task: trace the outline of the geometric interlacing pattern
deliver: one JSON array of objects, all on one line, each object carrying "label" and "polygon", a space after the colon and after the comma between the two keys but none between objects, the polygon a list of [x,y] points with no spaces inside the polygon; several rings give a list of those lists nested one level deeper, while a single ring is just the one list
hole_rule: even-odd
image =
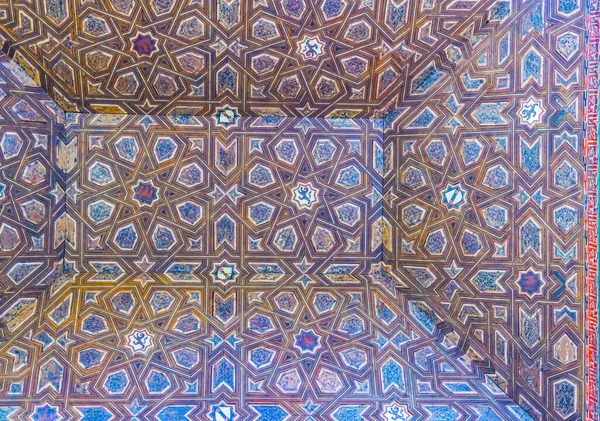
[{"label": "geometric interlacing pattern", "polygon": [[0,23],[6,54],[0,61],[0,420],[328,420],[579,420],[584,416],[585,271],[583,110],[584,106],[584,12],[579,0],[534,1],[256,0],[181,1],[46,1],[0,4]]},{"label": "geometric interlacing pattern", "polygon": [[[426,106],[409,108],[385,135],[385,148],[394,148],[395,161],[389,165],[396,169],[384,186],[397,245],[393,265],[409,285],[407,295],[426,294],[432,301],[432,310],[466,340],[464,347],[473,358],[494,361],[494,381],[536,420],[559,415],[568,419],[582,401],[565,397],[580,396],[583,388],[584,270],[585,243],[583,235],[583,78],[583,39],[576,25],[583,25],[582,17],[571,13],[571,26],[549,26],[565,5],[533,2],[522,9],[519,16],[505,14],[502,27],[488,35],[488,44],[469,57],[458,54],[450,58],[455,70],[452,77],[441,78],[429,91]],[[484,43],[483,39],[472,39],[472,43]],[[546,415],[554,407],[553,415]]]},{"label": "geometric interlacing pattern", "polygon": [[[432,71],[445,61],[445,70],[455,67],[449,60],[486,45],[496,28],[519,28],[507,42],[510,54],[521,53],[520,48],[540,35],[559,44],[555,36],[570,29],[561,26],[575,22],[584,14],[579,1],[528,2],[501,0],[468,1],[332,0],[164,0],[147,3],[130,0],[67,1],[61,0],[45,0],[34,2],[10,2],[0,5],[0,20],[3,49],[31,74],[64,109],[73,112],[212,115],[226,104],[245,116],[272,114],[319,117],[342,115],[349,117],[369,116],[399,106],[406,96],[403,91],[421,100],[439,74]],[[580,21],[570,30],[579,33],[582,27]],[[540,6],[539,14],[529,14]]]},{"label": "geometric interlacing pattern", "polygon": [[[380,106],[394,101],[397,93],[393,87],[403,83],[402,71],[433,47],[443,43],[443,39],[430,36],[432,31],[446,19],[431,16],[435,2],[414,2],[359,0],[276,0],[222,0],[214,1],[196,0],[151,2],[147,4],[130,0],[75,1],[71,2],[50,0],[34,3],[13,3],[0,6],[0,22],[6,42],[4,50],[18,49],[15,57],[65,110],[83,112],[140,113],[163,114],[173,112],[211,115],[222,102],[237,107],[243,116],[277,112],[289,115],[323,116],[338,112],[352,116],[370,114]],[[455,20],[484,15],[478,6],[457,4],[448,8],[448,16]],[[415,29],[406,23],[419,16],[427,20],[417,36],[419,41],[407,44]],[[341,107],[334,105],[338,102],[349,104]],[[456,32],[456,25],[447,32]]]},{"label": "geometric interlacing pattern", "polygon": [[67,202],[68,215],[72,215],[74,232],[66,247],[66,259],[75,259],[78,271],[105,273],[107,261],[125,270],[171,274],[185,280],[184,270],[215,280],[215,270],[226,266],[241,279],[258,272],[256,279],[277,281],[284,277],[307,274],[308,278],[315,273],[348,275],[367,274],[374,259],[381,255],[382,183],[384,168],[383,133],[369,120],[333,121],[320,120],[243,118],[228,129],[210,119],[152,116],[81,115],[65,132],[68,144],[61,149],[67,183],[74,191]]},{"label": "geometric interlacing pattern", "polygon": [[[386,219],[382,215],[382,177],[386,169],[381,131],[375,121],[278,120],[241,119],[239,128],[228,131],[206,118],[186,119],[143,116],[69,115],[58,118],[66,127],[57,143],[56,169],[65,185],[54,183],[48,199],[62,206],[49,242],[55,251],[64,250],[61,270],[32,264],[31,259],[5,269],[6,288],[17,282],[24,292],[5,303],[4,394],[12,403],[5,411],[35,418],[78,416],[88,420],[142,416],[165,420],[190,418],[283,420],[289,417],[348,419],[419,416],[449,417],[503,414],[523,415],[523,411],[468,360],[454,360],[457,344],[431,336],[433,326],[420,302],[407,302],[395,293],[387,277],[380,250],[391,247]],[[452,401],[465,401],[459,407],[431,397],[455,394]]]}]

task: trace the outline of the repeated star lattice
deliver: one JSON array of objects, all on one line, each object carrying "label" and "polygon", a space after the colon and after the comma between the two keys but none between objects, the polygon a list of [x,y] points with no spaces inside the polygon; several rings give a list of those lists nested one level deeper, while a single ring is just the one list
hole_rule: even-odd
[{"label": "repeated star lattice", "polygon": [[293,420],[544,420],[583,419],[585,408],[584,342],[585,338],[584,139],[584,10],[579,1],[420,2],[327,0],[180,2],[73,2],[48,0],[0,5],[4,55],[0,61],[0,207],[0,330],[0,419]]},{"label": "repeated star lattice", "polygon": [[[241,115],[250,116],[278,113],[288,116],[322,117],[340,115],[347,117],[371,117],[385,109],[396,107],[406,94],[423,96],[430,65],[444,61],[443,55],[468,54],[477,45],[469,41],[494,30],[520,6],[501,1],[465,2],[461,1],[337,0],[216,0],[166,0],[147,3],[131,0],[75,1],[57,0],[34,2],[11,2],[0,6],[3,47],[64,109],[72,112],[180,114],[211,115],[222,105],[236,106]],[[551,17],[551,21],[569,23],[574,13],[568,12]],[[581,15],[581,7],[573,9],[576,18]]]}]

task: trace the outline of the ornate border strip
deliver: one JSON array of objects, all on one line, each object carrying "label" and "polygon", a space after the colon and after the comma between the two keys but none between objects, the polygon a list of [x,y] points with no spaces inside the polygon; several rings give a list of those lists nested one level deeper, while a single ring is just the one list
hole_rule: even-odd
[{"label": "ornate border strip", "polygon": [[586,315],[586,331],[587,335],[586,360],[586,391],[587,421],[598,421],[598,272],[598,161],[598,123],[597,119],[598,103],[598,72],[600,32],[600,0],[590,0],[586,25],[587,31],[587,69],[586,76],[587,100],[585,113],[586,131],[584,146],[586,164],[585,187],[587,195],[585,217],[587,232],[587,241],[586,252],[587,256],[586,295],[587,302]]}]

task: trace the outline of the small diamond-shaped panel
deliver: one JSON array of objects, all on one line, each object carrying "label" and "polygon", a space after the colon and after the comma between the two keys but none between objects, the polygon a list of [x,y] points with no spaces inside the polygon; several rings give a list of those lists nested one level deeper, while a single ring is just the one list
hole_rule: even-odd
[{"label": "small diamond-shaped panel", "polygon": [[35,273],[40,279],[48,275],[48,268],[59,260],[63,247],[61,243],[53,240],[62,236],[61,214],[65,211],[61,196],[56,194],[62,182],[61,175],[54,170],[56,155],[55,141],[62,128],[64,113],[19,67],[4,54],[0,54],[0,289],[3,293],[12,294],[23,288]]},{"label": "small diamond-shaped panel", "polygon": [[381,254],[383,223],[381,207],[381,175],[384,170],[382,133],[368,120],[308,120],[275,118],[235,119],[235,125],[200,118],[98,115],[88,116],[79,115],[66,133],[64,146],[77,160],[77,165],[65,167],[69,189],[67,226],[71,235],[67,238],[67,258],[76,260],[80,272],[105,274],[109,271],[168,273],[174,278],[184,279],[200,274],[221,277],[249,276],[253,279],[276,280],[286,275],[332,272],[341,276],[365,273]]}]

